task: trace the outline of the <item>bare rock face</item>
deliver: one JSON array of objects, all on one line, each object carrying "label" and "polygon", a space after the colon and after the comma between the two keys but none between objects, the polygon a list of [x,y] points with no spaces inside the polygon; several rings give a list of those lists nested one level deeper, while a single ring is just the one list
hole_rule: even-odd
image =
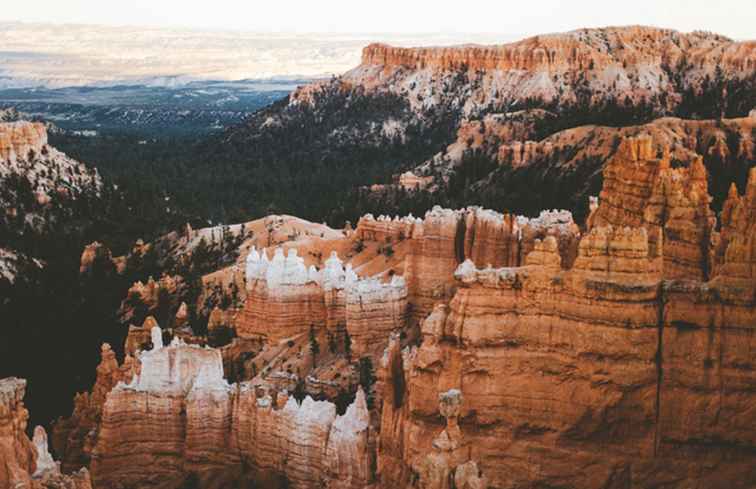
[{"label": "bare rock face", "polygon": [[439,412],[446,420],[446,426],[432,442],[432,451],[423,459],[419,463],[415,470],[418,475],[419,486],[425,489],[449,489],[458,487],[479,488],[486,488],[486,480],[480,476],[476,463],[470,459],[471,448],[464,438],[459,426],[459,419],[462,403],[462,395],[458,389],[452,389],[439,395]]},{"label": "bare rock face", "polygon": [[315,269],[308,270],[302,258],[297,255],[296,249],[291,249],[285,257],[282,248],[277,248],[273,258],[269,260],[264,250],[260,256],[255,249],[250,253],[247,263],[247,299],[242,319],[237,326],[237,335],[246,338],[260,338],[275,342],[307,332],[311,325],[319,328],[325,325],[326,312],[322,288],[319,283],[320,276]]},{"label": "bare rock face", "polygon": [[598,209],[590,216],[590,225],[612,224],[618,226],[644,226],[649,232],[651,252],[656,255],[663,255],[663,274],[665,278],[685,278],[699,280],[708,280],[711,264],[709,260],[710,246],[715,220],[709,205],[711,199],[708,193],[706,170],[699,156],[688,168],[670,168],[670,155],[667,150],[658,158],[650,137],[639,137],[622,141],[616,154],[607,164],[605,170],[605,184],[600,197]]},{"label": "bare rock face", "polygon": [[525,256],[534,248],[537,239],[552,235],[558,239],[559,250],[566,265],[572,262],[576,253],[578,229],[568,211],[544,211],[538,218],[530,219],[474,207],[453,211],[437,207],[427,213],[424,220],[413,228],[411,252],[407,260],[406,273],[413,316],[418,320],[425,318],[431,311],[435,303],[447,301],[453,296],[456,284],[453,278],[454,272],[463,261],[470,259],[479,266],[517,266],[522,264]]},{"label": "bare rock face", "polygon": [[[407,306],[407,287],[403,278],[396,276],[386,284],[378,278],[360,279],[348,263],[346,267],[335,252],[326,260],[322,271],[312,266],[308,268],[295,249],[290,249],[286,258],[279,247],[270,262],[264,250],[261,255],[253,248],[247,259],[247,301],[236,324],[237,334],[243,338],[261,338],[271,344],[325,328],[334,331],[342,325],[352,338],[352,347],[358,356],[370,353],[376,357],[383,349],[389,333],[403,328]],[[368,234],[379,231],[368,231],[358,226],[358,233]]]},{"label": "bare rock face", "polygon": [[53,445],[56,452],[61,458],[63,471],[67,473],[88,466],[96,441],[102,413],[103,406],[109,393],[119,382],[128,381],[138,372],[139,366],[132,356],[127,354],[123,364],[119,365],[110,345],[104,342],[101,349],[101,361],[97,368],[97,377],[91,392],[78,393],[74,399],[74,409],[70,417],[58,419],[53,427],[52,436]]},{"label": "bare rock face", "polygon": [[13,378],[0,379],[0,461],[0,487],[31,487],[31,475],[36,469],[36,451],[33,445],[26,435],[25,431],[27,426],[28,412],[23,405],[23,398],[26,385],[26,380]]},{"label": "bare rock face", "polygon": [[35,427],[33,443],[26,434],[28,413],[23,404],[23,399],[26,383],[23,379],[8,378],[0,380],[0,487],[18,489],[92,489],[88,471],[84,469],[71,475],[62,475],[57,464],[52,458],[48,450],[46,433],[42,427]]},{"label": "bare rock face", "polygon": [[47,145],[47,133],[44,124],[21,121],[16,122],[6,123],[0,124],[0,159],[5,160],[14,160],[19,157],[26,158],[30,151],[40,152],[43,146]]},{"label": "bare rock face", "polygon": [[[679,91],[687,87],[701,87],[706,76],[714,78],[717,67],[726,79],[740,79],[752,73],[756,64],[756,49],[753,42],[734,42],[723,37],[704,33],[685,34],[670,30],[639,26],[598,29],[584,29],[560,34],[540,35],[509,44],[494,46],[466,46],[435,48],[402,48],[373,43],[363,50],[362,64],[344,77],[348,82],[363,85],[368,89],[388,87],[398,93],[410,93],[410,103],[419,108],[432,104],[435,100],[423,98],[424,90],[437,83],[439,90],[453,78],[444,80],[444,74],[454,74],[477,82],[463,102],[463,114],[474,114],[484,107],[506,100],[524,100],[528,98],[567,102],[576,100],[579,88],[573,80],[584,79],[584,86],[594,99],[609,98],[638,100],[666,94],[671,96],[668,102],[675,106],[679,101]],[[690,63],[699,69],[685,71],[683,61]],[[670,74],[680,69],[679,80]]]},{"label": "bare rock face", "polygon": [[[96,446],[92,455],[92,476],[96,487],[109,487],[118,482],[129,481],[136,486],[152,484],[178,479],[183,475],[183,459],[213,459],[203,446],[205,441],[212,440],[216,429],[230,422],[230,388],[223,379],[223,368],[219,351],[184,345],[178,339],[174,345],[163,347],[160,327],[154,327],[152,331],[153,349],[140,355],[141,371],[128,383],[120,382],[111,390],[102,409],[102,419]],[[156,456],[160,461],[153,470],[146,472],[141,468]],[[196,411],[200,406],[208,407],[203,421]]]},{"label": "bare rock face", "polygon": [[358,239],[373,241],[390,243],[391,242],[397,242],[408,238],[412,236],[415,226],[423,221],[412,216],[412,215],[402,218],[395,217],[394,220],[387,216],[379,216],[376,219],[372,214],[368,214],[360,218],[355,232]]},{"label": "bare rock face", "polygon": [[49,452],[47,433],[42,426],[37,426],[34,431],[34,435],[32,440],[37,452],[36,469],[33,475],[36,477],[49,476],[55,476],[60,474],[60,469],[53,459]]},{"label": "bare rock face", "polygon": [[[372,479],[369,418],[364,393],[358,392],[356,400],[343,416],[337,416],[334,403],[305,398],[302,404],[282,393],[259,391],[249,383],[229,385],[224,379],[220,350],[187,345],[178,340],[167,346],[162,346],[160,332],[155,330],[154,349],[141,354],[141,373],[128,383],[120,382],[107,396],[91,468],[95,487],[138,487],[155,486],[176,487],[189,474],[195,474],[203,484],[217,485],[222,481],[239,481],[249,466],[258,481],[286,479],[292,488],[318,488],[321,481],[330,481],[330,487],[349,488],[365,487]],[[142,470],[145,464],[156,461],[151,471]]]},{"label": "bare rock face", "polygon": [[137,304],[144,307],[148,311],[154,311],[157,307],[161,298],[161,294],[169,297],[175,294],[180,284],[180,278],[165,274],[156,281],[151,275],[146,283],[138,281],[133,284],[128,291],[127,298],[122,302],[120,314],[123,321],[127,321],[132,319],[134,315],[134,310]]},{"label": "bare rock face", "polygon": [[[675,159],[677,152],[654,134],[618,138],[615,152],[606,164],[601,197],[590,199],[588,223],[581,231],[568,211],[550,210],[531,219],[474,207],[456,210],[434,208],[421,219],[364,216],[352,232],[300,241],[293,248],[259,251],[250,244],[234,270],[245,270],[246,302],[234,317],[219,309],[211,312],[211,328],[233,322],[240,339],[225,349],[204,348],[175,339],[167,346],[154,318],[128,331],[126,362],[119,366],[110,347],[104,346],[93,393],[77,397],[74,417],[54,430],[53,441],[66,469],[89,461],[96,488],[177,487],[192,478],[202,487],[230,486],[293,487],[466,489],[540,487],[595,489],[634,487],[720,487],[750,489],[756,477],[755,355],[756,301],[756,168],[742,188],[731,186],[716,227],[708,172],[699,158]],[[307,345],[307,332],[323,333],[348,332],[355,357],[369,356],[379,366],[377,384],[338,415],[335,403],[290,394],[299,376],[267,377],[256,369],[289,368]],[[246,380],[230,384],[224,377],[223,358],[253,352],[254,374],[227,377]],[[328,385],[318,372],[348,368],[356,363],[331,351],[330,363],[301,381],[307,386]],[[336,399],[338,390],[322,387],[317,393]]]},{"label": "bare rock face", "polygon": [[385,284],[376,279],[361,280],[347,290],[346,307],[346,329],[351,338],[353,353],[358,357],[369,355],[376,356],[385,348],[386,340],[391,333],[401,330],[405,324],[407,308],[407,287],[403,277],[395,276],[390,283]]},{"label": "bare rock face", "polygon": [[[754,426],[753,329],[756,324],[756,282],[754,272],[754,205],[756,173],[753,169],[743,196],[733,187],[723,209],[721,231],[713,231],[705,169],[698,161],[688,168],[670,169],[644,139],[625,142],[615,162],[608,166],[601,201],[592,203],[591,230],[580,238],[575,258],[567,267],[556,236],[536,240],[522,263],[497,268],[483,267],[467,257],[455,270],[456,287],[448,306],[441,301],[422,324],[422,345],[401,352],[397,341],[390,342],[381,369],[382,412],[377,474],[383,487],[447,487],[454,466],[472,460],[476,465],[457,471],[474,488],[481,471],[491,487],[556,486],[598,488],[627,484],[656,485],[665,480],[675,480],[674,487],[701,484],[719,487],[749,488],[756,475],[753,468]],[[449,423],[440,437],[441,418],[459,409],[459,423]],[[461,460],[454,457],[462,439],[469,440],[469,450]],[[464,402],[437,401],[456,388]]]}]

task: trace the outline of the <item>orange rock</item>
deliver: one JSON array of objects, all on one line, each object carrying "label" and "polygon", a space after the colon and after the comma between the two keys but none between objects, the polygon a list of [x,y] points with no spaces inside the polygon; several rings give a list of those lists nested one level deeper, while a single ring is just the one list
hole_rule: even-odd
[{"label": "orange rock", "polygon": [[19,158],[26,159],[30,151],[40,152],[47,143],[47,133],[44,124],[21,121],[20,122],[0,123],[0,160],[9,160]]},{"label": "orange rock", "polygon": [[11,378],[0,379],[0,487],[19,489],[92,489],[89,474],[86,469],[70,475],[61,474],[58,466],[48,452],[46,432],[38,425],[34,432],[34,441],[29,440],[25,432],[29,415],[22,402],[26,385],[26,380]]}]

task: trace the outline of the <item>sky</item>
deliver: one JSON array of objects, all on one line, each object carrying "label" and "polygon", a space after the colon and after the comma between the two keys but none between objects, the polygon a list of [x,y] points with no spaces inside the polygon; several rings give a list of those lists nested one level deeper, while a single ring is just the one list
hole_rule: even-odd
[{"label": "sky", "polygon": [[611,0],[533,0],[529,1],[487,0],[472,1],[454,0],[264,0],[128,0],[123,2],[114,0],[37,0],[5,2],[0,12],[0,21],[71,23],[165,27],[187,27],[203,29],[227,29],[266,32],[329,33],[497,33],[521,36],[599,26],[639,24],[673,28],[682,31],[709,30],[740,40],[756,38],[756,0],[634,0],[630,2]]}]

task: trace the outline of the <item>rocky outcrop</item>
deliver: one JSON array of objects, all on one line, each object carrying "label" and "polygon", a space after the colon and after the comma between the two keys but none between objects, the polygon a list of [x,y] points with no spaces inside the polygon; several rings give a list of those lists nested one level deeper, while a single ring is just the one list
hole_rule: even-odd
[{"label": "rocky outcrop", "polygon": [[356,237],[361,240],[374,241],[384,243],[395,243],[411,237],[415,226],[423,221],[411,215],[402,218],[396,217],[392,218],[382,215],[376,218],[371,214],[367,214],[360,218],[355,233]]},{"label": "rocky outcrop", "polygon": [[422,224],[416,224],[413,229],[410,255],[407,259],[406,273],[413,316],[417,321],[425,318],[433,308],[435,303],[447,301],[451,298],[456,286],[453,275],[458,265],[468,258],[480,266],[519,266],[528,252],[533,249],[536,240],[551,235],[558,237],[558,245],[566,265],[572,263],[577,247],[578,229],[568,211],[544,211],[538,218],[530,219],[519,216],[507,215],[475,207],[454,211],[437,207],[427,213]]},{"label": "rocky outcrop", "polygon": [[99,242],[95,241],[86,246],[83,251],[80,260],[79,275],[92,274],[95,266],[104,267],[100,272],[107,271],[107,267],[116,267],[111,252],[106,246]]},{"label": "rocky outcrop", "polygon": [[[219,350],[186,345],[179,340],[163,347],[159,327],[153,330],[153,349],[140,355],[141,373],[128,383],[120,382],[108,395],[103,408],[102,423],[92,459],[92,475],[96,487],[143,487],[149,485],[176,487],[191,473],[204,484],[216,485],[240,480],[249,469],[258,481],[287,480],[291,487],[301,488],[320,487],[321,481],[328,481],[329,487],[348,488],[365,487],[372,479],[369,445],[370,427],[365,397],[361,390],[344,415],[338,417],[334,403],[305,399],[301,404],[286,394],[259,390],[249,382],[230,385],[223,379],[223,367]],[[148,461],[155,462],[150,471],[141,470]]]},{"label": "rocky outcrop", "polygon": [[[401,351],[397,339],[390,341],[381,369],[382,415],[378,459],[379,478],[383,487],[421,486],[436,487],[449,480],[453,465],[474,460],[492,487],[551,486],[598,488],[637,484],[650,487],[669,480],[674,487],[701,484],[714,487],[749,488],[753,480],[754,414],[751,408],[756,391],[752,371],[754,358],[751,338],[756,321],[756,286],[753,249],[756,170],[752,170],[743,196],[733,187],[723,209],[721,232],[712,228],[704,167],[697,161],[689,168],[669,169],[644,140],[630,140],[617,153],[626,160],[608,165],[602,200],[592,203],[591,230],[580,239],[575,260],[566,266],[555,235],[536,240],[522,263],[498,268],[480,266],[468,258],[455,269],[455,290],[447,305],[442,300],[422,324],[423,340],[419,347]],[[441,429],[444,410],[436,401],[451,389],[458,389],[461,397],[458,428],[471,449],[456,460],[454,448],[455,435],[433,438]]]},{"label": "rocky outcrop", "polygon": [[[402,48],[373,43],[363,50],[361,66],[347,74],[347,79],[368,86],[382,86],[389,80],[396,85],[396,91],[406,90],[413,93],[419,80],[430,80],[430,73],[458,73],[470,79],[479,78],[478,100],[469,100],[466,109],[499,102],[503,99],[516,100],[532,99],[559,100],[575,100],[577,89],[575,80],[580,79],[595,98],[610,96],[621,101],[626,95],[635,101],[664,93],[676,96],[676,92],[688,86],[701,86],[706,75],[713,79],[717,66],[724,77],[738,79],[752,74],[756,68],[756,44],[752,42],[735,42],[720,36],[700,32],[685,34],[670,30],[639,26],[598,29],[585,29],[559,34],[541,35],[499,46],[467,46],[436,48]],[[414,73],[415,86],[409,79],[408,73]],[[675,70],[680,72],[680,80],[673,76]],[[685,70],[686,64],[696,68]]]},{"label": "rocky outcrop", "polygon": [[700,157],[695,159],[688,168],[671,168],[669,152],[665,150],[659,158],[650,137],[640,137],[622,141],[616,154],[607,164],[604,173],[605,182],[601,193],[599,207],[589,218],[589,225],[613,224],[620,226],[643,226],[649,231],[651,254],[663,256],[663,274],[665,278],[686,278],[704,281],[709,278],[712,265],[709,261],[710,246],[715,220],[710,204],[706,170]]},{"label": "rocky outcrop", "polygon": [[280,247],[275,252],[273,259],[269,260],[265,251],[260,256],[256,250],[252,250],[247,260],[247,299],[243,313],[243,318],[237,325],[237,334],[244,338],[260,338],[275,342],[307,332],[311,326],[321,329],[325,324],[326,312],[320,274],[313,266],[309,270],[295,249],[290,249],[286,257]]},{"label": "rocky outcrop", "polygon": [[[182,466],[184,459],[206,461],[205,467],[212,466],[213,454],[208,452],[212,447],[204,447],[205,442],[213,439],[216,428],[223,430],[230,421],[230,388],[223,379],[223,367],[219,351],[184,345],[178,340],[170,347],[163,347],[160,327],[154,327],[152,331],[153,349],[140,354],[141,370],[129,383],[119,382],[109,393],[102,409],[102,419],[96,445],[92,454],[92,476],[96,487],[107,487],[127,481],[136,486],[181,478],[184,474]],[[145,473],[139,468],[156,456],[160,461],[151,472]],[[196,410],[206,406],[209,410],[199,417]],[[137,423],[128,422],[129,419],[140,419]]]},{"label": "rocky outcrop", "polygon": [[31,442],[26,433],[28,413],[23,404],[26,381],[21,378],[0,379],[0,487],[18,489],[92,489],[88,471],[84,469],[71,475],[62,475],[57,464],[52,458],[48,450],[46,433],[42,427],[37,426],[34,431],[34,438]]},{"label": "rocky outcrop", "polygon": [[747,70],[756,67],[752,58],[754,48],[753,43],[735,43],[724,38],[705,33],[683,34],[669,30],[638,26],[600,29],[584,29],[562,34],[540,35],[507,45],[497,46],[471,46],[440,48],[400,48],[377,44],[366,47],[363,52],[363,63],[390,66],[399,66],[415,69],[429,68],[443,70],[514,70],[533,71],[543,69],[599,69],[628,62],[639,64],[664,61],[673,66],[689,50],[692,57],[702,61],[706,59],[728,63],[736,70]]},{"label": "rocky outcrop", "polygon": [[47,143],[47,132],[44,124],[21,121],[0,124],[0,159],[5,160],[14,160],[18,158],[26,159],[31,151],[39,153]]},{"label": "rocky outcrop", "polygon": [[[265,251],[261,254],[252,249],[247,259],[247,300],[236,324],[237,333],[241,338],[263,339],[270,344],[316,331],[327,329],[334,335],[342,326],[351,337],[352,351],[360,355],[371,353],[375,357],[384,349],[388,332],[400,330],[404,325],[407,306],[407,287],[403,278],[396,276],[386,283],[377,278],[360,279],[349,264],[345,266],[335,252],[326,260],[322,271],[312,266],[307,268],[295,249],[289,249],[287,257],[279,247],[270,262]],[[357,235],[374,240],[380,237],[387,240],[396,233],[389,223],[396,223],[395,228],[402,228],[409,223],[397,220],[386,222],[387,226],[358,226]]]},{"label": "rocky outcrop", "polygon": [[156,282],[151,275],[146,283],[139,281],[135,282],[129,289],[127,294],[127,298],[122,308],[122,317],[127,320],[131,318],[133,314],[132,308],[134,303],[144,306],[148,311],[155,310],[159,303],[161,293],[170,296],[175,294],[179,285],[177,278],[169,275],[164,275]]},{"label": "rocky outcrop", "polygon": [[97,368],[97,376],[91,392],[85,392],[77,394],[74,399],[74,408],[70,417],[58,419],[53,426],[52,437],[54,450],[61,459],[63,471],[68,473],[89,465],[92,452],[95,446],[102,413],[103,406],[110,391],[120,382],[129,381],[139,371],[139,365],[128,352],[122,365],[118,364],[115,354],[110,345],[106,343],[101,347],[101,361]]},{"label": "rocky outcrop", "polygon": [[391,333],[399,331],[405,326],[407,307],[407,287],[403,277],[394,276],[390,283],[383,283],[376,279],[359,280],[355,285],[346,289],[346,329],[351,339],[351,350],[358,357],[367,356],[378,357],[385,347],[387,339]]},{"label": "rocky outcrop", "polygon": [[24,392],[26,385],[25,380],[14,378],[8,378],[0,380],[0,487],[31,487],[31,474],[36,470],[36,451],[25,432],[27,427],[28,413],[23,403]]},{"label": "rocky outcrop", "polygon": [[426,489],[443,489],[452,488],[483,489],[487,486],[485,478],[481,477],[477,464],[470,459],[471,447],[465,440],[459,427],[459,419],[462,402],[461,392],[457,389],[452,389],[439,395],[439,411],[446,421],[446,426],[432,442],[432,451],[423,459],[419,463],[415,470],[418,475],[419,487]]}]

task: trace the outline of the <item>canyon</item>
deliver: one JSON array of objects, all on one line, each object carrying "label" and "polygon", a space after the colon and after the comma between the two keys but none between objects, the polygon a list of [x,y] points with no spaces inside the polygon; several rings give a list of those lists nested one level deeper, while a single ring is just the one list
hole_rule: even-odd
[{"label": "canyon", "polygon": [[[227,345],[204,347],[207,338],[177,334],[164,347],[163,332],[152,317],[128,335],[150,335],[150,348],[133,348],[120,366],[109,346],[104,346],[94,389],[77,397],[73,416],[57,423],[52,436],[69,469],[89,466],[94,487],[179,487],[191,479],[203,487],[230,487],[252,481],[265,487],[412,487],[438,488],[593,487],[751,487],[754,480],[754,421],[753,332],[756,316],[756,170],[751,170],[744,189],[731,185],[718,223],[711,210],[706,168],[699,157],[688,166],[672,167],[670,151],[650,135],[625,137],[604,169],[603,190],[591,202],[587,222],[577,225],[567,211],[548,211],[533,219],[472,207],[456,210],[435,208],[420,219],[364,216],[354,229],[334,230],[283,216],[245,224],[246,229],[266,229],[265,235],[249,234],[237,263],[215,273],[243,281],[245,300],[235,308],[213,310],[212,322],[229,326],[237,334]],[[377,368],[372,384],[343,373],[367,358]],[[341,409],[334,402],[339,391],[351,393]],[[339,338],[332,352],[324,351],[332,336]],[[291,234],[291,225],[309,233]],[[340,345],[349,337],[349,353]],[[232,370],[238,381],[226,381]]]},{"label": "canyon", "polygon": [[[139,240],[121,257],[97,241],[82,249],[79,271],[82,280],[107,273],[124,278],[146,262],[160,274],[135,280],[121,301],[119,342],[103,342],[92,388],[75,396],[72,410],[50,426],[51,456],[42,427],[29,439],[23,379],[0,380],[0,487],[93,489],[262,487],[267,488],[420,489],[547,488],[614,489],[658,487],[751,489],[756,483],[756,168],[754,115],[741,111],[756,71],[756,45],[706,33],[683,34],[663,29],[630,27],[587,30],[535,37],[504,46],[412,49],[373,44],[365,48],[361,65],[338,79],[307,86],[225,134],[227,144],[243,143],[259,150],[270,134],[286,135],[301,115],[324,117],[345,99],[359,109],[366,100],[401,100],[399,115],[373,105],[359,125],[329,121],[327,143],[362,138],[361,147],[382,146],[384,136],[399,142],[423,125],[435,127],[443,110],[454,112],[451,138],[420,159],[406,158],[396,179],[368,191],[373,199],[397,190],[408,199],[425,195],[435,202],[460,184],[462,206],[434,205],[415,216],[365,213],[336,227],[280,213],[236,224],[194,228],[189,224],[154,239]],[[13,162],[20,154],[47,151],[39,125],[7,126],[4,158]],[[633,110],[650,104],[653,118],[612,125],[583,120],[570,110],[613,110],[616,99]],[[716,92],[716,113],[700,117],[686,108],[692,93],[703,99]],[[533,211],[521,216],[502,194],[517,187],[513,198]],[[472,203],[493,194],[491,209]]]}]

